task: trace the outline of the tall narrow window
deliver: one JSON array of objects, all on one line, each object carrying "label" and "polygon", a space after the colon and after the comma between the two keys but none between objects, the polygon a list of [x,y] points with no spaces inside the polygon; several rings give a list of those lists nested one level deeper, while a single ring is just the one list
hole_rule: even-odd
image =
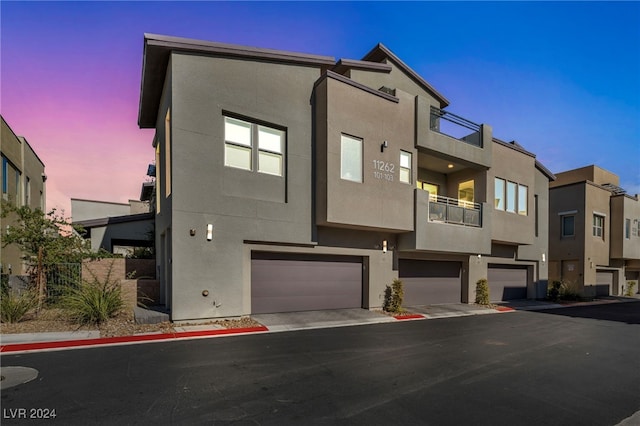
[{"label": "tall narrow window", "polygon": [[495,209],[500,210],[505,210],[505,179],[495,178],[495,182],[494,186],[495,190]]},{"label": "tall narrow window", "polygon": [[412,154],[404,151],[400,151],[400,162],[399,181],[406,183],[411,183],[412,158]]},{"label": "tall narrow window", "polygon": [[263,126],[258,126],[258,171],[264,173],[280,176],[283,174],[283,151],[284,133],[283,131]]},{"label": "tall narrow window", "polygon": [[535,237],[539,237],[539,207],[538,202],[539,204],[538,195],[534,193],[534,205],[535,225]]},{"label": "tall narrow window", "polygon": [[171,112],[169,108],[166,113],[165,122],[165,196],[168,197],[171,193],[172,180],[171,167],[172,150],[171,149]]},{"label": "tall narrow window", "polygon": [[474,180],[470,180],[463,182],[459,183],[458,188],[458,193],[459,205],[464,206],[473,205],[474,201]]},{"label": "tall narrow window", "polygon": [[363,143],[362,139],[358,139],[350,136],[342,135],[341,142],[341,178],[347,180],[358,182],[362,182],[362,173]]},{"label": "tall narrow window", "polygon": [[626,218],[625,221],[625,237],[626,239],[630,239],[631,235],[631,219]]},{"label": "tall narrow window", "polygon": [[600,215],[594,213],[593,218],[593,236],[597,237],[604,238],[604,217]]},{"label": "tall narrow window", "polygon": [[9,194],[8,193],[8,160],[4,157],[2,157],[2,191],[3,195]]},{"label": "tall narrow window", "polygon": [[26,177],[25,186],[25,205],[30,206],[31,198],[31,185],[30,178],[28,177]]},{"label": "tall narrow window", "polygon": [[225,117],[225,166],[248,170],[252,170],[252,151],[251,128],[251,124],[247,122],[229,117]]},{"label": "tall narrow window", "polygon": [[528,187],[523,185],[518,185],[518,214],[527,216],[528,210],[527,205],[528,197]]},{"label": "tall narrow window", "polygon": [[160,213],[161,209],[161,188],[160,186],[162,182],[160,177],[164,175],[159,166],[161,163],[161,153],[160,142],[156,139],[156,150],[155,154],[156,162],[156,181],[154,190],[155,192],[156,209],[156,213]]},{"label": "tall narrow window", "polygon": [[516,213],[516,201],[517,185],[516,183],[507,181],[506,190],[506,212]]},{"label": "tall narrow window", "polygon": [[561,219],[562,231],[562,235],[563,237],[567,237],[574,236],[575,234],[575,216],[571,215],[566,215],[568,216],[562,216]]}]

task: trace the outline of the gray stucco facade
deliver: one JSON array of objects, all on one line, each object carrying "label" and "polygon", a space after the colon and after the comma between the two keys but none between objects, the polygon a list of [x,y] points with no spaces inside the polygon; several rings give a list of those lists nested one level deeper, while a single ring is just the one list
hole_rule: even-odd
[{"label": "gray stucco facade", "polygon": [[[239,316],[257,312],[342,307],[381,308],[386,286],[398,277],[406,281],[407,304],[473,302],[476,280],[493,276],[497,290],[493,298],[544,297],[547,277],[548,183],[553,176],[519,145],[495,140],[490,126],[462,121],[466,135],[452,138],[440,128],[440,121],[462,122],[442,109],[450,102],[381,44],[359,60],[348,60],[146,34],[140,103],[139,126],[156,129],[156,253],[163,298],[175,320]],[[495,209],[495,177],[515,183],[521,197],[520,212]]]}]

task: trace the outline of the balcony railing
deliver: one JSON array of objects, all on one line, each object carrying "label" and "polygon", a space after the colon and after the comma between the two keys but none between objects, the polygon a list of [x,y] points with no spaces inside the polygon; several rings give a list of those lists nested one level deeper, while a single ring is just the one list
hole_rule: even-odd
[{"label": "balcony railing", "polygon": [[[481,126],[464,118],[447,111],[431,106],[430,109],[430,129],[461,141],[478,147],[482,147]],[[470,129],[473,133],[469,134]]]},{"label": "balcony railing", "polygon": [[429,221],[455,224],[467,226],[481,227],[481,212],[482,214],[481,204],[430,194],[429,197]]}]

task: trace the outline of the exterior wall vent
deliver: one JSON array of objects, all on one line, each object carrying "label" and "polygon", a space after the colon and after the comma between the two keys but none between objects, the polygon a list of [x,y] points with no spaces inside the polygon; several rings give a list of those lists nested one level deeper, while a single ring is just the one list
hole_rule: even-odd
[{"label": "exterior wall vent", "polygon": [[391,88],[384,86],[383,86],[379,88],[379,91],[386,93],[392,96],[395,96],[396,94],[396,90],[395,88]]}]

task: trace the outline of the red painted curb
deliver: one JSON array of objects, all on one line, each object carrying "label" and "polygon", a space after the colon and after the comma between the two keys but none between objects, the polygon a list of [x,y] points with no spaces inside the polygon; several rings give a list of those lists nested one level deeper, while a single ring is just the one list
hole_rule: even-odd
[{"label": "red painted curb", "polygon": [[422,315],[418,314],[408,314],[406,315],[402,315],[394,316],[395,319],[398,320],[419,319],[426,318]]},{"label": "red painted curb", "polygon": [[113,337],[59,341],[10,344],[0,346],[0,352],[4,353],[21,351],[50,349],[105,345],[119,343],[130,343],[146,341],[155,341],[176,339],[194,337],[200,337],[247,333],[268,331],[268,328],[264,326],[259,327],[237,328],[214,330],[177,332],[173,333],[151,334]]},{"label": "red painted curb", "polygon": [[494,309],[500,312],[510,312],[515,311],[515,309],[508,307],[496,307]]}]

